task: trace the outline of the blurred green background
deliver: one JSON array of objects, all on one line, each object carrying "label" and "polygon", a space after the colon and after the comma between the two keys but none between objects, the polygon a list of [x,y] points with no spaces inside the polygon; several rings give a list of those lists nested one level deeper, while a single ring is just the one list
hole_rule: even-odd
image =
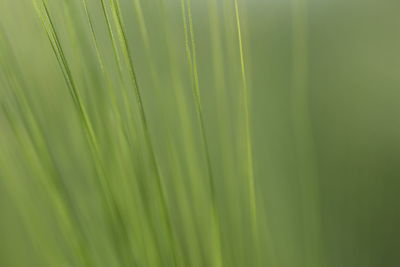
[{"label": "blurred green background", "polygon": [[[249,98],[252,159],[257,206],[256,224],[251,219],[251,195],[248,183],[246,116],[234,0],[191,0],[202,108],[215,185],[218,227],[213,226],[213,200],[210,194],[204,148],[192,93],[191,71],[185,53],[185,39],[180,0],[120,0],[125,30],[141,91],[155,153],[161,170],[175,240],[170,239],[161,204],[162,197],[154,180],[154,168],[134,99],[125,62],[120,76],[99,0],[87,1],[106,70],[102,72],[81,1],[48,0],[50,13],[100,146],[100,158],[121,211],[129,240],[112,240],[118,227],[107,222],[107,211],[102,210],[102,195],[96,185],[96,164],[86,140],[86,135],[49,42],[31,1],[0,0],[0,93],[0,221],[0,267],[24,266],[86,266],[78,258],[74,244],[84,243],[93,266],[195,266],[358,267],[399,266],[400,213],[400,146],[399,93],[400,83],[400,2],[395,0],[238,0]],[[62,198],[40,182],[55,175],[51,170],[53,165],[66,185],[75,215],[64,220]],[[33,129],[36,122],[42,130],[42,138]],[[123,44],[119,43],[118,52],[123,61]],[[113,23],[112,29],[117,41],[118,27]],[[105,1],[108,14],[112,13],[109,2]],[[169,249],[178,259],[174,265]],[[114,94],[116,102],[110,103],[110,94]]]}]

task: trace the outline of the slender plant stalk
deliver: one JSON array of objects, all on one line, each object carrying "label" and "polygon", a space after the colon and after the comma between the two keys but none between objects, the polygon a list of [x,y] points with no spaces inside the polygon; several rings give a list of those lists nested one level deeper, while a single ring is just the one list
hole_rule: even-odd
[{"label": "slender plant stalk", "polygon": [[187,12],[186,9],[185,1],[181,0],[182,13],[184,29],[187,58],[191,71],[193,92],[198,120],[200,128],[202,141],[204,147],[206,163],[209,180],[209,184],[211,192],[213,227],[215,227],[217,238],[215,239],[217,252],[216,251],[215,262],[216,266],[223,266],[222,243],[222,235],[220,227],[221,222],[217,204],[215,184],[215,180],[211,162],[211,158],[205,126],[201,100],[198,71],[195,38],[192,18],[191,5],[191,1],[187,0]]},{"label": "slender plant stalk", "polygon": [[[19,68],[10,44],[8,43],[3,30],[0,27],[0,51],[7,51],[11,62],[14,67],[13,71],[7,69],[5,64],[6,60],[0,53],[0,64],[8,81],[10,93],[15,100],[18,108],[21,112],[21,116],[26,127],[26,134],[22,137],[21,129],[15,124],[16,118],[15,112],[12,111],[3,106],[3,110],[19,142],[22,144],[27,142],[34,147],[35,156],[41,159],[41,164],[43,169],[48,171],[51,175],[40,175],[42,184],[47,190],[54,202],[55,210],[59,213],[60,223],[66,225],[69,233],[79,232],[76,236],[76,241],[70,241],[77,254],[81,256],[83,265],[88,266],[93,266],[93,261],[88,253],[88,242],[78,218],[77,211],[72,201],[71,196],[66,187],[65,181],[53,156],[53,154],[42,127],[35,116],[33,108],[27,98],[25,92],[28,87]],[[66,234],[67,240],[73,240],[72,236]]]},{"label": "slender plant stalk", "polygon": [[104,202],[104,208],[107,214],[111,216],[110,219],[111,223],[110,228],[113,233],[112,235],[116,244],[115,248],[120,261],[128,261],[127,257],[131,258],[132,263],[136,265],[135,255],[124,254],[125,247],[120,247],[118,240],[123,239],[125,243],[129,244],[126,226],[119,207],[115,199],[115,197],[105,173],[98,143],[93,127],[75,82],[67,60],[66,58],[53,22],[50,15],[47,4],[47,0],[34,0],[34,3],[48,37],[53,50],[63,74],[66,83],[84,128],[94,161],[95,165],[95,169],[97,174],[104,199],[102,198]]},{"label": "slender plant stalk", "polygon": [[257,221],[257,211],[256,196],[254,178],[253,153],[251,138],[251,129],[249,104],[250,100],[249,98],[250,92],[248,86],[246,70],[244,53],[242,35],[240,15],[239,9],[238,0],[234,0],[235,7],[235,11],[237,27],[237,31],[239,47],[240,59],[241,71],[243,95],[244,112],[246,137],[246,159],[247,173],[248,187],[250,200],[251,222],[252,220],[253,233],[254,237],[258,237],[257,228],[258,230]]},{"label": "slender plant stalk", "polygon": [[[104,67],[104,60],[98,47],[96,34],[94,30],[93,24],[92,24],[87,4],[87,0],[82,0],[84,5],[85,12],[88,19],[88,22],[90,26],[92,38],[97,52],[99,64],[101,67],[103,75],[107,77],[107,81],[111,90],[111,83],[108,77],[108,73]],[[151,234],[154,241],[156,237],[156,232],[154,227],[155,227],[153,222],[151,222],[149,212],[145,212],[146,222],[149,226],[151,230]],[[129,146],[133,148],[132,141],[126,128],[122,127],[124,135],[124,139],[131,145]],[[116,100],[114,95],[111,91],[110,96],[111,94],[113,98],[113,106],[116,107],[114,112],[117,114],[119,119],[121,119],[118,112]],[[116,42],[113,38],[113,34],[111,30],[111,25],[108,25],[109,36],[112,40],[113,46],[116,47]],[[159,255],[161,258],[161,254],[162,249],[156,243],[155,245]],[[103,4],[103,13],[106,17],[106,21],[109,22],[109,19]],[[115,55],[118,49],[114,48],[114,53]],[[117,64],[122,64],[118,61],[117,59]],[[126,93],[124,96],[126,99]]]},{"label": "slender plant stalk", "polygon": [[[179,160],[181,167],[184,163],[190,170],[188,174],[184,176],[184,178],[190,177],[191,186],[198,189],[200,185],[196,183],[195,177],[201,172],[199,164],[198,154],[195,145],[196,141],[194,136],[193,121],[190,115],[191,109],[190,103],[186,98],[186,94],[181,75],[179,70],[180,62],[178,62],[178,54],[174,42],[177,37],[168,25],[167,23],[162,23],[162,32],[164,33],[165,43],[167,50],[168,57],[167,60],[167,65],[172,66],[178,66],[175,68],[173,67],[169,68],[173,90],[172,97],[176,102],[177,111],[176,115],[178,119],[178,128],[183,130],[181,144],[183,144],[183,154]],[[187,236],[187,242],[193,243],[189,247],[192,255],[196,255],[200,257],[194,257],[190,263],[191,266],[202,266],[206,265],[206,255],[205,248],[201,241],[202,234],[199,230],[197,224],[201,224],[194,220],[196,216],[196,209],[191,207],[184,212],[191,215],[182,223],[188,226],[188,231],[192,231],[194,236]],[[164,17],[165,21],[171,21],[173,17],[167,10],[168,0],[159,0],[160,8],[160,12]],[[171,129],[170,133],[171,137],[175,137],[177,132]],[[178,171],[178,176],[183,175],[182,171]],[[173,157],[179,157],[175,153]],[[185,189],[190,191],[190,187]],[[189,192],[188,201],[190,201]],[[183,183],[185,179],[182,180]]]},{"label": "slender plant stalk", "polygon": [[128,66],[130,79],[136,96],[136,102],[144,133],[145,141],[149,151],[151,161],[155,171],[157,188],[160,194],[160,198],[163,212],[165,217],[168,235],[172,243],[171,254],[174,267],[177,263],[175,251],[176,241],[174,235],[170,213],[168,209],[167,200],[165,191],[162,180],[160,168],[156,158],[155,152],[151,137],[147,119],[143,104],[141,93],[132,59],[132,55],[129,47],[125,32],[120,9],[119,4],[117,0],[109,0],[111,6],[113,11],[114,19],[118,31],[120,42],[120,44]]}]

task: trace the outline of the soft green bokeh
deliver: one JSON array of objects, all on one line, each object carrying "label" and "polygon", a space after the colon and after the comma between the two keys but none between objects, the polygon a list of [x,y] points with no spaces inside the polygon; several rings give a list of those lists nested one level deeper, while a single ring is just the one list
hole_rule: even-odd
[{"label": "soft green bokeh", "polygon": [[[215,267],[394,267],[399,265],[400,183],[400,122],[397,115],[400,111],[400,20],[398,14],[400,2],[393,0],[237,0],[237,12],[233,0],[104,0],[112,37],[99,0],[48,0],[48,14],[54,24],[52,28],[42,6],[42,0],[0,0],[0,267],[150,266]],[[141,95],[143,110],[139,105],[136,87]],[[135,71],[138,87],[132,74],[131,63]],[[39,3],[39,12],[35,11],[34,2]]]}]

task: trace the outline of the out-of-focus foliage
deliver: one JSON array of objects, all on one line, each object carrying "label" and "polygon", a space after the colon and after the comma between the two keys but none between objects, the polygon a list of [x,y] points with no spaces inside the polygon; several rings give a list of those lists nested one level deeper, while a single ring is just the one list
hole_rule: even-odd
[{"label": "out-of-focus foliage", "polygon": [[397,118],[400,111],[400,36],[399,1],[388,0],[98,0],[0,0],[0,266],[9,267],[119,266],[246,267],[363,267],[398,266],[400,165],[400,122]]}]

